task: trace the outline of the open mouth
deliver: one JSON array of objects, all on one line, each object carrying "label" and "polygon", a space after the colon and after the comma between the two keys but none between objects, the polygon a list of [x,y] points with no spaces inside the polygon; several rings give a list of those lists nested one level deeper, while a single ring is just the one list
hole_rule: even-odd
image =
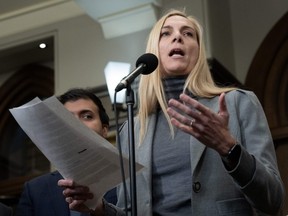
[{"label": "open mouth", "polygon": [[184,54],[185,54],[183,50],[179,49],[174,49],[170,51],[169,55],[170,57],[175,55],[180,56],[184,56]]}]

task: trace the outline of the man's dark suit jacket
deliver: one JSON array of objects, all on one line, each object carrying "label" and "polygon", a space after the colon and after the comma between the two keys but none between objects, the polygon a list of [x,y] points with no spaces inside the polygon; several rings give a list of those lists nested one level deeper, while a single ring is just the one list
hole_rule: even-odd
[{"label": "man's dark suit jacket", "polygon": [[[19,201],[16,211],[16,216],[70,216],[70,212],[68,204],[65,200],[65,198],[63,195],[63,188],[59,187],[57,184],[58,181],[63,178],[58,171],[56,171],[51,173],[40,176],[30,181],[25,183],[23,192]],[[104,196],[107,201],[115,204],[116,200],[116,191],[117,190],[113,189]],[[88,214],[81,214],[81,216],[85,216]]]},{"label": "man's dark suit jacket", "polygon": [[7,206],[4,204],[0,202],[0,216],[12,216],[13,214],[12,208]]}]

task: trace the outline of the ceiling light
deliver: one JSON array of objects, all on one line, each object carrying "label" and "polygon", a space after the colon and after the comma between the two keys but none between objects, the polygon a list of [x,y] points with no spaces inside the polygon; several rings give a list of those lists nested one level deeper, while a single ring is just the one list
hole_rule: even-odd
[{"label": "ceiling light", "polygon": [[40,42],[39,47],[42,49],[46,48],[46,44],[45,43],[41,43]]}]

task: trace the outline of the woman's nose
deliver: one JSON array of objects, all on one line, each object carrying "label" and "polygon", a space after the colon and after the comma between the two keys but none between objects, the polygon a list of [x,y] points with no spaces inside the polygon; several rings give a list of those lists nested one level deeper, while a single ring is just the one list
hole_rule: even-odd
[{"label": "woman's nose", "polygon": [[173,40],[173,42],[182,42],[182,38],[180,34],[175,34]]}]

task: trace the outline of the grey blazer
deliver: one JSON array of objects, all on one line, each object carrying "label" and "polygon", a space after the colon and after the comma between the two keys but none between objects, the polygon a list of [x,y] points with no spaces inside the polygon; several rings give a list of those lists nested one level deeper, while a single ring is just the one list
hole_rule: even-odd
[{"label": "grey blazer", "polygon": [[[239,216],[260,215],[274,215],[279,211],[284,199],[284,188],[279,174],[273,142],[265,115],[261,106],[255,94],[249,91],[240,90],[237,90],[226,93],[225,98],[230,117],[229,120],[229,127],[230,131],[240,144],[242,149],[239,163],[233,171],[227,171],[218,153],[212,149],[208,148],[192,136],[189,141],[191,153],[191,164],[193,188],[191,204],[191,215],[200,216],[235,215]],[[140,163],[144,165],[143,171],[137,174],[137,211],[139,216],[147,216],[152,215],[151,166],[152,145],[156,121],[156,115],[151,115],[149,121],[147,134],[144,139],[143,143],[139,146],[139,123],[137,119],[135,121],[135,128],[136,160]],[[200,98],[198,101],[216,112],[219,108],[218,102],[219,96],[211,99]],[[121,140],[123,151],[128,154],[128,128],[126,123],[121,132]],[[111,205],[106,205],[107,215],[123,215],[120,209]],[[117,207],[124,208],[123,187],[118,187],[118,200]],[[252,179],[246,177],[251,176],[251,172],[253,175]],[[245,182],[245,185],[239,184]]]}]

